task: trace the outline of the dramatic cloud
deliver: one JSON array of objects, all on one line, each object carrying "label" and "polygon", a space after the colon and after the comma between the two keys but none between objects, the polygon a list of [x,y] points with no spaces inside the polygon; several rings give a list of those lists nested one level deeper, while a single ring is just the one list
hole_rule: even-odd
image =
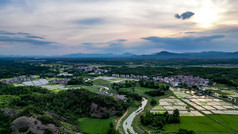
[{"label": "dramatic cloud", "polygon": [[[36,36],[32,35],[29,33],[18,32],[16,33],[4,31],[0,31],[0,44],[1,46],[1,42],[8,43],[19,43],[19,45],[23,43],[23,44],[34,45],[44,45],[42,46],[49,45],[54,43],[56,42],[46,41],[42,39],[45,39],[44,37]],[[39,40],[37,39],[41,39],[41,40]]]},{"label": "dramatic cloud", "polygon": [[142,38],[143,39],[151,42],[155,44],[154,45],[160,48],[172,50],[180,50],[178,51],[185,50],[192,50],[201,49],[205,47],[206,48],[211,48],[211,46],[214,47],[214,44],[218,44],[213,41],[216,41],[218,39],[223,39],[226,37],[223,35],[210,35],[212,36],[194,37],[190,37],[172,38],[168,38],[156,37],[154,36]]},{"label": "dramatic cloud", "polygon": [[0,31],[0,34],[5,35],[15,35],[16,33],[9,32],[5,31]]},{"label": "dramatic cloud", "polygon": [[195,13],[188,11],[180,15],[178,14],[175,15],[176,18],[180,19],[181,18],[183,20],[191,18]]},{"label": "dramatic cloud", "polygon": [[151,41],[152,42],[164,43],[175,44],[180,44],[189,43],[187,44],[194,43],[198,43],[206,41],[210,41],[216,39],[224,38],[226,36],[222,35],[211,35],[213,36],[197,37],[190,37],[174,38],[167,38],[155,37],[155,36],[143,38],[142,39]]},{"label": "dramatic cloud", "polygon": [[[238,6],[237,1],[233,0],[191,0],[188,2],[184,0],[114,0],[23,0],[0,0],[0,54],[45,54],[50,55],[74,53],[106,53],[110,52],[117,53],[131,52],[136,53],[149,53],[162,50],[181,51],[219,50],[226,51],[237,51],[238,34],[237,30],[238,24],[238,16],[237,12]],[[175,21],[175,17],[182,20],[187,21]],[[140,37],[148,37],[143,39]],[[148,38],[150,37],[158,37],[156,38]],[[48,46],[52,46],[51,50]],[[213,36],[218,34],[220,36]],[[179,13],[174,16],[175,13]]]},{"label": "dramatic cloud", "polygon": [[29,33],[25,33],[19,32],[16,34],[23,35],[31,35]]},{"label": "dramatic cloud", "polygon": [[42,39],[46,39],[44,37],[36,36],[28,35],[30,36],[26,36],[24,37],[31,38]]},{"label": "dramatic cloud", "polygon": [[55,42],[45,41],[32,39],[19,37],[13,36],[15,37],[7,36],[0,36],[0,42],[13,43],[26,43],[32,45],[48,45],[53,43]]}]

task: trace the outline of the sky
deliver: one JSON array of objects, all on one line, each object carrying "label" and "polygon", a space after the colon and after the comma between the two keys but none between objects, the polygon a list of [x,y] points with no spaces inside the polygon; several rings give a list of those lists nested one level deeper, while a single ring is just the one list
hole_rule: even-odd
[{"label": "sky", "polygon": [[121,54],[127,52],[137,54],[148,54],[162,51],[179,52],[223,51],[232,52],[238,51],[238,0],[141,0],[0,0],[0,55],[61,55],[73,53],[108,53]]}]

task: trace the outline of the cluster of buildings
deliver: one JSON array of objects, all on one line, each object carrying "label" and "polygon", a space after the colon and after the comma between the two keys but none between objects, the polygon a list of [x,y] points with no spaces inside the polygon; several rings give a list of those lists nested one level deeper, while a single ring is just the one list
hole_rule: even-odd
[{"label": "cluster of buildings", "polygon": [[70,79],[55,79],[50,83],[55,84],[67,84],[69,80],[70,82]]},{"label": "cluster of buildings", "polygon": [[73,68],[82,71],[80,72],[85,72],[91,75],[99,75],[110,72],[112,70],[102,69],[96,66],[82,66],[80,65]]},{"label": "cluster of buildings", "polygon": [[56,76],[63,77],[61,76],[66,77],[72,77],[74,75],[67,72],[65,72],[63,73],[59,74]]},{"label": "cluster of buildings", "polygon": [[194,86],[201,87],[203,91],[204,90],[204,86],[207,86],[209,83],[209,79],[200,78],[199,76],[194,77],[194,76],[179,75],[175,76],[166,77],[158,76],[150,78],[150,77],[144,75],[142,76],[143,75],[125,74],[112,74],[112,77],[125,78],[138,79],[151,80],[165,83],[170,84],[170,85],[175,87],[180,85],[183,84],[184,84],[190,87]]},{"label": "cluster of buildings", "polygon": [[112,96],[117,99],[120,100],[125,100],[126,99],[126,95],[112,94],[114,93],[109,92],[109,88],[101,88],[98,92],[98,94],[100,94]]},{"label": "cluster of buildings", "polygon": [[195,86],[200,87],[204,86],[208,86],[209,82],[209,79],[199,78],[201,77],[197,76],[196,77],[189,75],[191,76],[181,75],[176,75],[178,76],[164,77],[164,78],[160,76],[154,77],[153,78],[154,81],[158,81],[162,82],[167,83],[175,87],[181,85],[179,84],[184,84],[190,87]]},{"label": "cluster of buildings", "polygon": [[1,82],[10,83],[16,83],[21,82],[30,81],[30,78],[35,78],[32,76],[28,77],[15,77],[11,79],[5,80],[7,79],[4,79],[0,80]]},{"label": "cluster of buildings", "polygon": [[40,80],[28,81],[21,83],[23,84],[21,84],[15,86],[41,86],[49,84],[49,81],[45,79],[38,79]]},{"label": "cluster of buildings", "polygon": [[131,75],[127,74],[112,74],[112,77],[125,78],[136,79],[140,79],[149,80],[149,77],[144,75],[142,76],[143,75],[139,75],[129,74]]}]

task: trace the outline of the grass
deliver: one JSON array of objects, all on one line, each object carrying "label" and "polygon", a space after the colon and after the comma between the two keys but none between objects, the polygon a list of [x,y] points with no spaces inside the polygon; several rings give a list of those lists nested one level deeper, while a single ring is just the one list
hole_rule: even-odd
[{"label": "grass", "polygon": [[146,91],[152,91],[156,89],[142,87],[137,86],[137,87],[124,88],[122,89],[126,89],[128,91],[133,92],[132,88],[136,89],[135,90],[135,93],[137,93],[141,95],[144,95]]},{"label": "grass", "polygon": [[99,91],[100,87],[98,86],[82,86],[80,87],[89,91],[97,93]]},{"label": "grass", "polygon": [[156,110],[161,111],[166,110],[161,106],[156,106],[152,108],[152,110]]},{"label": "grass", "polygon": [[165,131],[176,131],[180,129],[180,128],[190,130],[196,131],[195,132],[200,134],[203,133],[215,134],[220,133],[228,133],[232,132],[219,124],[212,120],[207,117],[192,116],[188,116],[186,117],[182,116],[181,118],[180,116],[181,121],[180,124],[169,124],[164,126]]},{"label": "grass", "polygon": [[65,122],[61,122],[62,125],[66,128],[72,131],[77,131],[76,127],[70,124]]},{"label": "grass", "polygon": [[54,92],[55,93],[59,92],[60,91],[62,90],[54,89],[48,89]]},{"label": "grass", "polygon": [[238,116],[232,115],[210,115],[211,117],[217,120],[228,127],[236,131],[237,133],[238,131]]},{"label": "grass", "polygon": [[82,85],[67,85],[66,88],[81,88]]},{"label": "grass", "polygon": [[208,103],[209,102],[199,102],[204,106],[206,106]]},{"label": "grass", "polygon": [[99,91],[100,87],[101,86],[93,86],[79,85],[67,85],[67,88],[82,88],[87,90],[93,92],[97,93]]},{"label": "grass", "polygon": [[179,97],[186,97],[191,96],[187,94],[182,92],[183,91],[173,91],[176,96]]},{"label": "grass", "polygon": [[97,79],[93,81],[93,84],[96,85],[106,85],[104,84],[109,82],[109,81],[101,79]]},{"label": "grass", "polygon": [[104,134],[108,132],[110,128],[110,124],[113,120],[113,118],[105,119],[100,119],[86,118],[82,118],[80,119],[79,120],[79,124],[78,124],[82,132],[92,134]]},{"label": "grass", "polygon": [[234,95],[231,93],[223,92],[219,90],[216,90],[215,92],[221,95]]},{"label": "grass", "polygon": [[65,88],[65,86],[63,85],[58,84],[55,84],[51,85],[45,85],[40,87],[46,88],[51,90],[62,89],[60,88]]}]

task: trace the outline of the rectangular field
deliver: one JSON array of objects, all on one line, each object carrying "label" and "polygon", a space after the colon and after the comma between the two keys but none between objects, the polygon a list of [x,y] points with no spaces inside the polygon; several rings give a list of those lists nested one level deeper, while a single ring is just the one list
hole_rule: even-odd
[{"label": "rectangular field", "polygon": [[238,132],[238,116],[230,115],[210,115],[211,117],[217,120],[223,124],[237,132]]},{"label": "rectangular field", "polygon": [[106,119],[100,119],[86,118],[83,118],[79,119],[79,126],[82,132],[90,134],[99,134],[99,133],[103,134],[107,133],[110,128],[110,124],[113,120],[112,118]]},{"label": "rectangular field", "polygon": [[224,134],[228,134],[232,132],[229,130],[217,123],[207,117],[203,116],[204,117],[188,116],[183,116],[179,118],[181,119],[181,120],[180,124],[173,124],[165,125],[164,129],[166,130],[164,131],[176,131],[180,129],[180,128],[190,130],[192,130],[199,134],[220,134],[218,133]]}]

